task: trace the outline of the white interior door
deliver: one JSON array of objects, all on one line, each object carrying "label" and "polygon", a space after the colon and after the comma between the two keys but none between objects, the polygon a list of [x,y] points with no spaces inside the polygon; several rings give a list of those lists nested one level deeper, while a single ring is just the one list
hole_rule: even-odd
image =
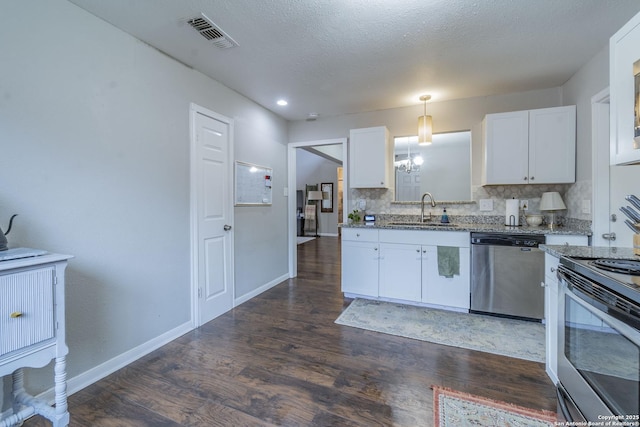
[{"label": "white interior door", "polygon": [[231,120],[195,105],[191,108],[192,126],[192,241],[192,259],[194,280],[195,312],[198,327],[233,308],[234,296],[233,251],[233,208],[231,183],[232,161],[232,124]]}]

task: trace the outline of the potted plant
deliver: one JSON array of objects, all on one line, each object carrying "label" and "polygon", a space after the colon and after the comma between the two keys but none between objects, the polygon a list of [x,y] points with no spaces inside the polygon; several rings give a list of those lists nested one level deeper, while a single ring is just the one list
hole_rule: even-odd
[{"label": "potted plant", "polygon": [[353,212],[348,214],[348,217],[350,221],[350,223],[355,223],[360,222],[361,218],[359,210],[355,209],[357,210],[353,210]]}]

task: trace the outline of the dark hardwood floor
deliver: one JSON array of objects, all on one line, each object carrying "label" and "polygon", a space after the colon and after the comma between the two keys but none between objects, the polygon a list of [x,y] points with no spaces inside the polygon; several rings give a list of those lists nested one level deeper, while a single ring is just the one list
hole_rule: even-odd
[{"label": "dark hardwood floor", "polygon": [[[283,283],[68,398],[72,426],[415,426],[432,426],[432,385],[436,384],[532,408],[556,411],[555,391],[541,364],[484,353],[434,344],[337,325],[333,322],[348,304],[340,293],[340,244],[338,238],[322,237],[298,246],[299,276]],[[35,417],[24,424],[28,426],[49,425],[41,418]]]}]

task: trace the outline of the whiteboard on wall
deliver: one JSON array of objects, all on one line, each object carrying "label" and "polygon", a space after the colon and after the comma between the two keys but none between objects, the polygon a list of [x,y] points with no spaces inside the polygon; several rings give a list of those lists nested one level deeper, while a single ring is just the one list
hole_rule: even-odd
[{"label": "whiteboard on wall", "polygon": [[272,174],[273,172],[271,168],[244,162],[235,161],[235,206],[267,206],[272,204]]}]

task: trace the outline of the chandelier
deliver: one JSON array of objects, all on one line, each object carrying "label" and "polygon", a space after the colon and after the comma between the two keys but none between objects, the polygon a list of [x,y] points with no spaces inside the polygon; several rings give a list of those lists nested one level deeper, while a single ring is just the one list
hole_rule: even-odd
[{"label": "chandelier", "polygon": [[407,143],[407,159],[401,161],[397,167],[400,171],[408,173],[415,172],[420,172],[420,167],[424,161],[422,157],[418,154],[412,157],[410,150],[410,141],[408,138]]}]

